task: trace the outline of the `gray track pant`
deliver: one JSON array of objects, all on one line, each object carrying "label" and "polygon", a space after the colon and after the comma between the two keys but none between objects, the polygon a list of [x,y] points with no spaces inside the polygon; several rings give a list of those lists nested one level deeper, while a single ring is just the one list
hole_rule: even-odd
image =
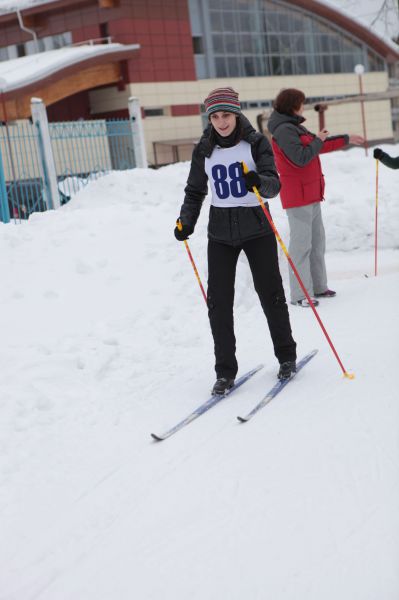
[{"label": "gray track pant", "polygon": [[[289,253],[310,296],[316,293],[321,293],[327,290],[327,278],[325,262],[325,233],[322,218],[320,201],[303,207],[286,209],[290,228],[290,234]],[[304,298],[304,293],[290,267],[289,271],[291,302],[296,302]]]}]

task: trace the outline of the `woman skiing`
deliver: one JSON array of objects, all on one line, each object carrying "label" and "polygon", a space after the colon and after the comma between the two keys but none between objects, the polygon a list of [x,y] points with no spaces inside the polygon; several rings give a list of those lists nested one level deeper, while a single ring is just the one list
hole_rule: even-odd
[{"label": "woman skiing", "polygon": [[[337,294],[328,288],[325,261],[325,234],[321,211],[321,202],[324,198],[324,179],[321,169],[319,154],[341,149],[348,144],[362,145],[365,139],[357,135],[345,135],[329,136],[327,130],[321,131],[316,135],[308,131],[303,125],[305,119],[302,115],[304,108],[305,95],[302,91],[288,88],[281,91],[274,102],[274,110],[268,122],[268,128],[272,136],[272,145],[281,182],[281,190],[280,195],[283,208],[287,211],[290,230],[289,252],[315,307],[319,302],[312,296],[324,298],[333,297]],[[309,308],[309,303],[292,271],[289,272],[290,280],[291,304]]]},{"label": "woman skiing", "polygon": [[[208,228],[208,286],[207,299],[209,319],[214,341],[216,381],[212,390],[214,394],[225,394],[233,385],[238,370],[233,320],[234,287],[237,261],[242,249],[246,254],[260,301],[267,320],[274,347],[274,352],[280,364],[278,375],[280,379],[288,378],[296,369],[296,344],[292,336],[287,306],[279,270],[276,241],[274,235],[254,193],[250,191],[255,185],[263,197],[273,197],[278,194],[280,187],[269,142],[264,136],[256,132],[249,122],[241,113],[241,108],[237,92],[230,87],[214,89],[203,102],[209,119],[209,124],[193,152],[191,166],[179,219],[181,225],[174,230],[175,237],[181,242],[193,233],[206,194],[209,180],[212,194]],[[242,160],[250,169],[247,174],[243,175]]]}]

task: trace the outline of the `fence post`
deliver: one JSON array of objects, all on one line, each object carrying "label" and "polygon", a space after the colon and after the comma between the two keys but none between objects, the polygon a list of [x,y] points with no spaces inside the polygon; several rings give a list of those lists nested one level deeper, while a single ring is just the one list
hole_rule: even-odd
[{"label": "fence post", "polygon": [[31,98],[31,111],[33,123],[38,129],[39,150],[39,154],[41,158],[40,165],[44,182],[44,190],[46,203],[49,209],[56,209],[60,207],[60,201],[55,164],[51,143],[46,109],[43,101],[39,98]]},{"label": "fence post", "polygon": [[148,166],[145,144],[142,120],[139,99],[136,97],[130,97],[128,101],[129,116],[131,127],[136,166],[142,168],[147,168]]},{"label": "fence post", "polygon": [[10,219],[10,214],[9,209],[7,189],[6,187],[4,171],[2,158],[1,147],[0,149],[0,220],[4,223],[9,223]]}]

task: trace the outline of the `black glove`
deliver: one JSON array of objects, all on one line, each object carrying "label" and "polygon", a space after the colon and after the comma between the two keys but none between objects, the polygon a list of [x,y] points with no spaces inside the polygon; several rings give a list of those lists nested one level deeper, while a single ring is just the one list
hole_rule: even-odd
[{"label": "black glove", "polygon": [[261,179],[257,172],[253,171],[250,171],[245,174],[243,174],[245,184],[248,191],[252,191],[253,186],[257,187],[258,188],[258,190],[261,185]]},{"label": "black glove", "polygon": [[193,233],[194,229],[192,226],[183,224],[180,220],[181,225],[181,229],[180,229],[176,226],[174,230],[174,234],[176,239],[179,241],[183,241],[185,240]]},{"label": "black glove", "polygon": [[382,157],[383,153],[383,151],[379,148],[375,148],[373,152],[373,155],[375,159],[380,159]]}]

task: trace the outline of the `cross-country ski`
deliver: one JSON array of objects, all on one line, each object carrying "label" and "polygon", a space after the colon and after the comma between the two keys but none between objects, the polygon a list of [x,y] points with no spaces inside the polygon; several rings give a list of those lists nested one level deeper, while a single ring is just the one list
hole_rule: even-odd
[{"label": "cross-country ski", "polygon": [[297,363],[296,372],[292,374],[290,378],[278,381],[271,389],[262,399],[247,415],[242,417],[238,416],[237,418],[242,424],[248,421],[263,408],[283,390],[295,377],[300,370],[315,356],[318,351],[316,348],[304,357]]},{"label": "cross-country ski", "polygon": [[228,396],[229,396],[239,388],[261,369],[264,367],[260,364],[236,380],[235,384],[223,395],[211,395],[209,399],[181,421],[163,433],[159,434],[151,433],[152,438],[157,441],[161,441],[166,439],[199,417]]}]

